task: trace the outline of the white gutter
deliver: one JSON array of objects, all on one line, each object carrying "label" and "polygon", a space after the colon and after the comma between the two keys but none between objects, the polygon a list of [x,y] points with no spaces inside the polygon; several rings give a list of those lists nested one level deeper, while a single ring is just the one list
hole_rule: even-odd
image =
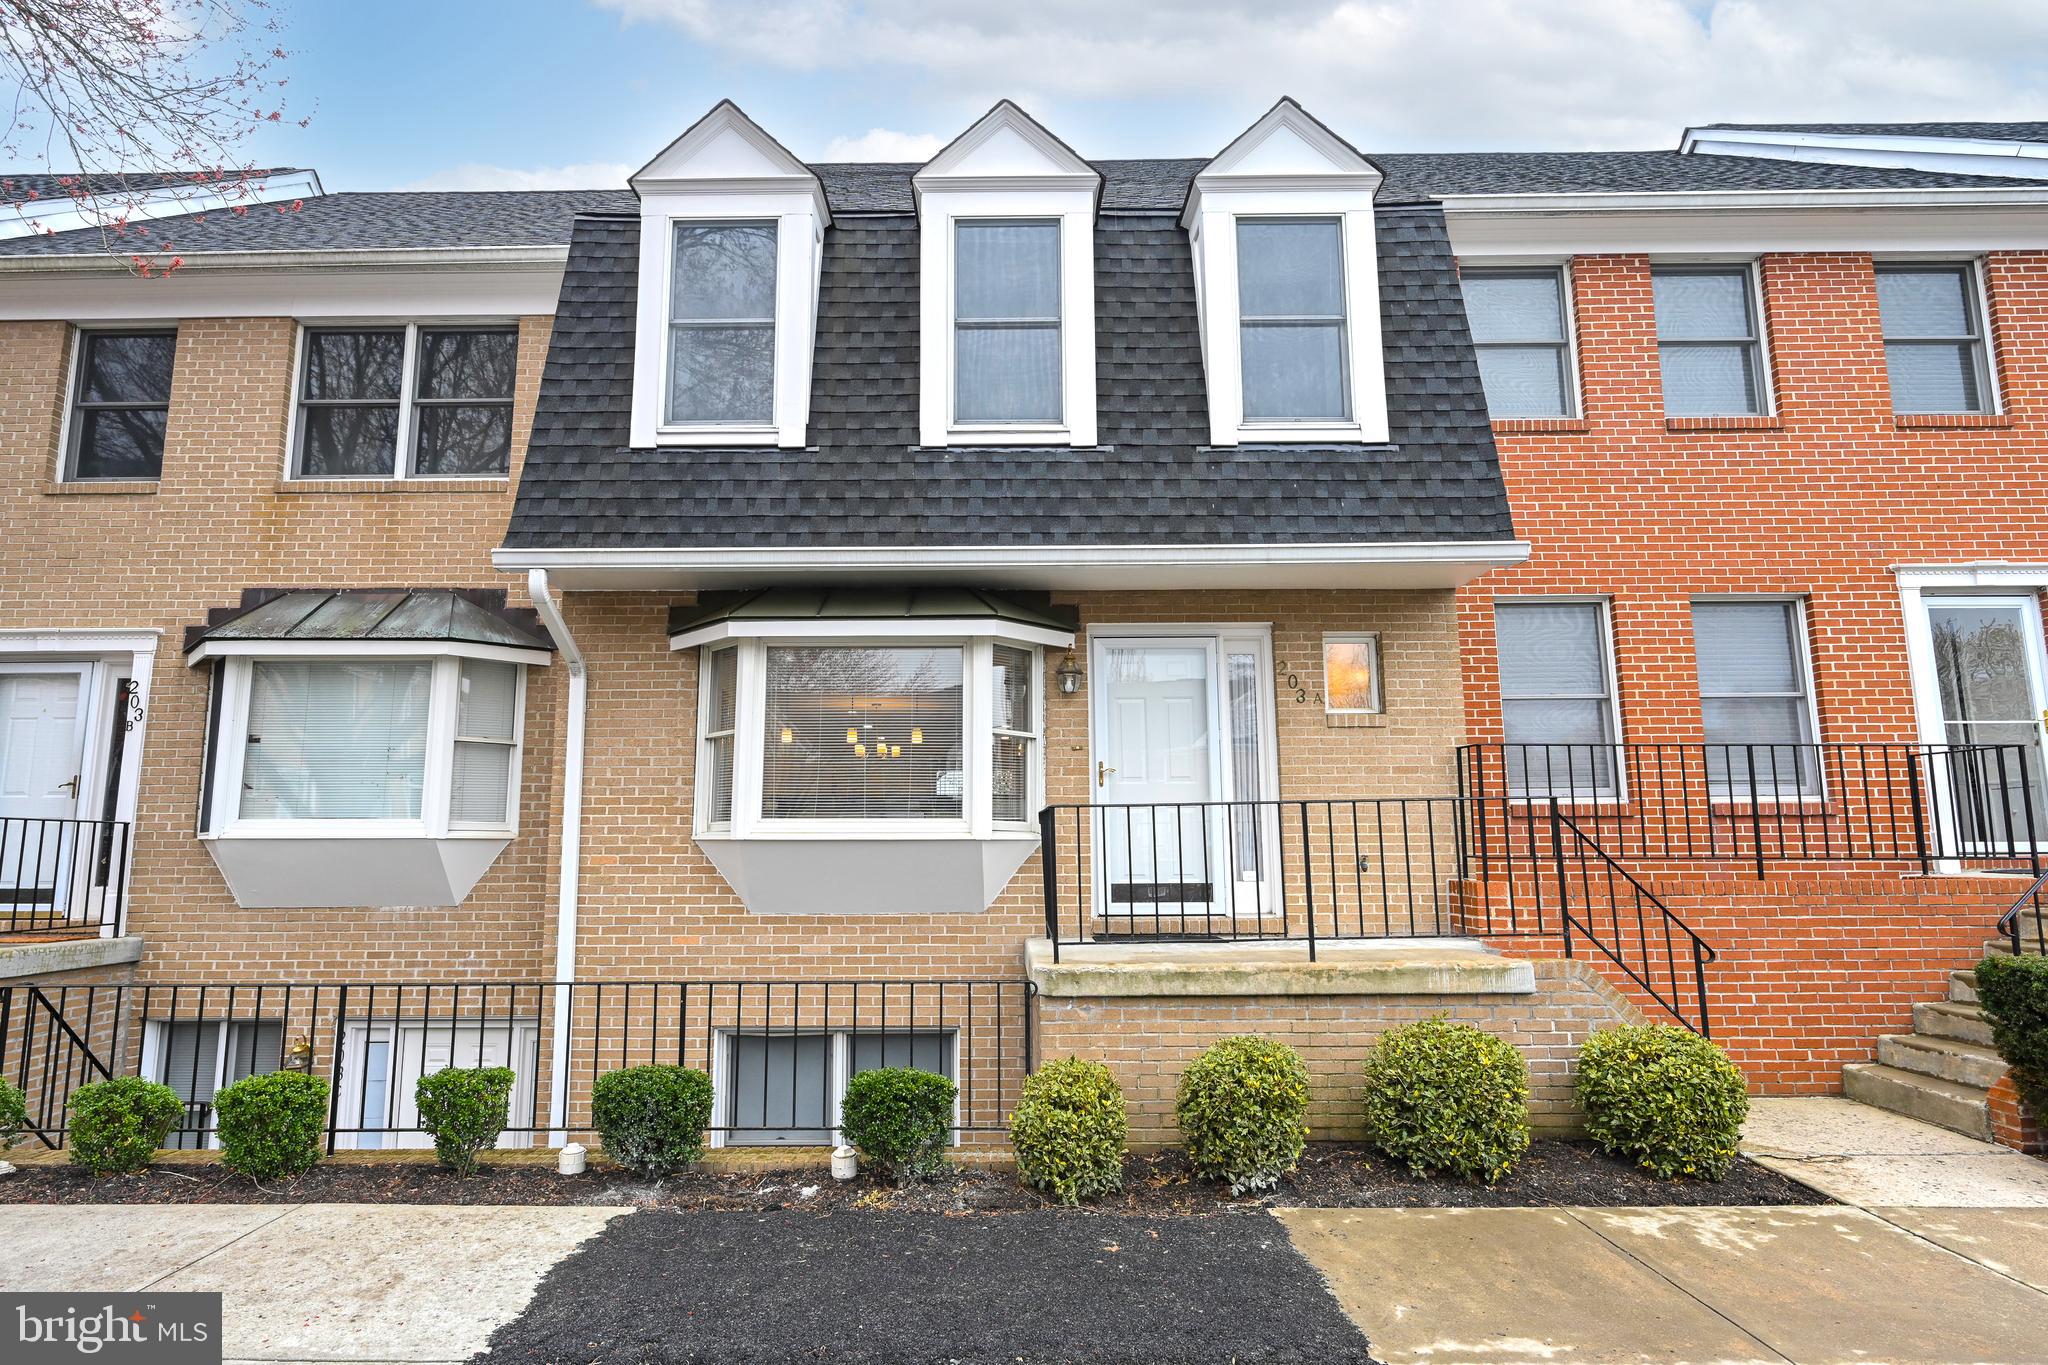
[{"label": "white gutter", "polygon": [[559,267],[567,261],[568,245],[535,244],[522,246],[194,252],[166,251],[140,242],[129,244],[112,235],[103,249],[64,254],[0,253],[0,274],[57,273],[130,273],[129,256],[182,256],[181,274],[232,269],[240,272],[357,268],[385,270],[412,269],[429,271]]},{"label": "white gutter", "polygon": [[1000,547],[968,546],[625,548],[608,547],[500,548],[492,551],[493,564],[500,569],[550,567],[755,570],[805,568],[903,568],[928,570],[1062,566],[1116,566],[1272,564],[1438,564],[1480,562],[1502,566],[1522,562],[1531,554],[1528,541],[1462,541],[1262,544],[1025,545]]},{"label": "white gutter", "polygon": [[1819,189],[1788,191],[1714,190],[1659,192],[1564,192],[1446,195],[1438,200],[1446,214],[1581,214],[1597,212],[1777,212],[1796,209],[1859,210],[1912,208],[1953,209],[2015,208],[2037,211],[2048,202],[2048,187],[2017,186],[2013,187],[1950,187],[1899,189]]},{"label": "white gutter", "polygon": [[558,1148],[567,1141],[566,1125],[571,1042],[572,984],[576,975],[583,778],[588,681],[586,661],[551,594],[547,571],[536,567],[528,574],[528,595],[568,669],[568,707],[564,743],[562,809],[555,964],[555,1013],[551,1040],[550,1143]]}]

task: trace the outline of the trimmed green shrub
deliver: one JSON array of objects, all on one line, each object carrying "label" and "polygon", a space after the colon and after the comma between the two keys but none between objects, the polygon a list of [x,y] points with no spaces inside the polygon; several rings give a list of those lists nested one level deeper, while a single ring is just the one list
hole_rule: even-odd
[{"label": "trimmed green shrub", "polygon": [[1297,1165],[1307,1138],[1308,1072],[1298,1053],[1281,1043],[1250,1036],[1223,1038],[1204,1051],[1181,1075],[1176,1108],[1184,1145],[1198,1175],[1228,1180],[1233,1194],[1270,1190]]},{"label": "trimmed green shrub", "polygon": [[475,1173],[479,1151],[495,1145],[507,1122],[514,1072],[506,1067],[473,1068],[450,1067],[421,1078],[415,1086],[415,1102],[422,1128],[432,1136],[439,1163],[467,1178]]},{"label": "trimmed green shrub", "polygon": [[250,1076],[219,1091],[213,1099],[223,1165],[254,1180],[287,1179],[301,1174],[321,1159],[330,1090],[326,1081],[298,1071],[288,1070]]},{"label": "trimmed green shrub", "polygon": [[2040,1121],[2048,1124],[2048,958],[2033,956],[1990,956],[1976,967],[1975,976],[1981,1010],[1992,1026],[1993,1044],[2010,1068],[2015,1086],[2028,1110]]},{"label": "trimmed green shrub", "polygon": [[950,1135],[957,1086],[949,1078],[917,1069],[885,1067],[859,1072],[849,1080],[841,1107],[841,1131],[845,1140],[867,1160],[904,1183],[935,1174],[944,1168],[944,1155]]},{"label": "trimmed green shrub", "polygon": [[81,1086],[71,1095],[68,1139],[68,1160],[98,1176],[142,1170],[184,1119],[186,1107],[170,1087],[135,1077],[118,1077]]},{"label": "trimmed green shrub", "polygon": [[1069,1058],[1048,1063],[1026,1079],[1019,1104],[1011,1117],[1010,1134],[1021,1178],[1029,1186],[1041,1190],[1065,1206],[1114,1192],[1122,1188],[1122,1166],[1126,1150],[1127,1114],[1124,1097],[1107,1067],[1098,1062]]},{"label": "trimmed green shrub", "polygon": [[1576,1088],[1590,1135],[1604,1151],[1629,1158],[1661,1178],[1722,1179],[1734,1161],[1738,1136],[1749,1107],[1744,1076],[1714,1043],[1676,1025],[1619,1026],[1592,1033],[1580,1052]]},{"label": "trimmed green shrub", "polygon": [[670,1065],[648,1065],[607,1072],[597,1077],[592,1088],[592,1118],[605,1155],[622,1165],[642,1174],[661,1175],[701,1159],[712,1112],[714,1090],[709,1076],[700,1070]]},{"label": "trimmed green shrub", "polygon": [[1528,1070],[1514,1046],[1466,1023],[1435,1017],[1388,1031],[1371,1050],[1365,1063],[1364,1125],[1370,1143],[1417,1175],[1443,1173],[1493,1184],[1510,1171],[1530,1145]]},{"label": "trimmed green shrub", "polygon": [[19,1142],[27,1126],[26,1098],[22,1090],[4,1079],[0,1079],[0,1153],[4,1153]]}]

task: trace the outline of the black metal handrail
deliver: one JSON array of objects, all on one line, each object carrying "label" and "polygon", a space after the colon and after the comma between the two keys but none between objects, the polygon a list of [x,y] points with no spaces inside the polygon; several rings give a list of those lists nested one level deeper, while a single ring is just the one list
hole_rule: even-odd
[{"label": "black metal handrail", "polygon": [[2048,816],[2042,805],[2040,767],[2026,746],[1886,743],[1770,744],[1642,743],[1493,743],[1463,745],[1458,752],[1459,790],[1466,797],[1517,803],[1556,798],[1607,854],[1634,861],[1742,862],[1764,875],[1773,863],[1908,862],[1927,872],[1938,861],[2041,866],[2035,848]]},{"label": "black metal handrail", "polygon": [[117,934],[123,930],[131,828],[128,822],[30,817],[0,817],[0,935],[110,929]]},{"label": "black metal handrail", "polygon": [[28,1099],[31,1131],[49,1147],[63,1144],[73,1094],[83,1083],[133,1074],[173,1086],[186,1108],[172,1145],[204,1148],[214,1139],[213,1094],[242,1075],[286,1068],[303,1069],[330,1081],[327,1148],[425,1144],[410,1104],[418,1075],[448,1066],[509,1065],[516,1077],[507,1135],[533,1142],[591,1135],[590,1089],[597,1075],[628,1066],[668,1062],[706,1069],[715,1081],[714,1140],[751,1144],[832,1144],[839,1137],[838,1094],[852,1073],[882,1064],[948,1072],[959,1088],[954,1134],[1000,1131],[1034,1059],[1029,982],[992,979],[807,981],[466,981],[146,984],[54,987],[0,986],[0,1070]]},{"label": "black metal handrail", "polygon": [[2027,889],[2000,918],[1997,925],[1997,934],[2007,939],[2012,952],[2016,956],[2029,951],[2038,955],[2048,956],[2048,907],[2044,907],[2043,896],[2044,888],[2048,888],[2048,871],[2044,871],[2033,880]]},{"label": "black metal handrail", "polygon": [[[1714,949],[1647,886],[1609,855],[1552,800],[1547,811],[1559,831],[1559,897],[1565,957],[1574,957],[1572,932],[1576,929],[1587,941],[1678,1022],[1707,1038],[1711,1033],[1706,968],[1719,958]],[[1608,914],[1604,925],[1599,918],[1603,906]]]}]

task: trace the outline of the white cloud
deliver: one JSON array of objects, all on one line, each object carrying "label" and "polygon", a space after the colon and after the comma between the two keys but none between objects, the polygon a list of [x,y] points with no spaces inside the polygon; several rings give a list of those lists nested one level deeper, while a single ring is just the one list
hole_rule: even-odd
[{"label": "white cloud", "polygon": [[835,137],[826,147],[821,160],[828,162],[925,162],[945,145],[946,139],[934,134],[902,132],[875,127],[859,137]]},{"label": "white cloud", "polygon": [[[1940,6],[1913,0],[1582,0],[1567,4],[1498,0],[1048,0],[1032,5],[988,5],[979,0],[596,0],[628,19],[667,24],[729,57],[798,72],[904,73],[911,93],[984,108],[1000,92],[1061,102],[1185,99],[1208,111],[1223,103],[1238,126],[1280,92],[1294,95],[1367,147],[1672,147],[1685,123],[1720,121],[2039,117],[2048,104],[2048,75],[2034,56],[2048,46],[2048,7],[2035,0],[1977,0]],[[1204,138],[1222,125],[1200,120]]]},{"label": "white cloud", "polygon": [[635,167],[619,163],[587,162],[554,167],[512,168],[466,163],[437,172],[402,187],[407,190],[489,191],[504,190],[622,189]]}]

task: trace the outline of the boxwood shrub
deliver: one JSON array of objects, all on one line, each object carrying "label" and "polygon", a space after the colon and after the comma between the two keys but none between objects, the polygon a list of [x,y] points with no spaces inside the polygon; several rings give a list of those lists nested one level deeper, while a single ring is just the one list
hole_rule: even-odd
[{"label": "boxwood shrub", "polygon": [[1227,1180],[1234,1194],[1271,1190],[1297,1165],[1307,1138],[1308,1072],[1300,1056],[1285,1044],[1250,1036],[1225,1037],[1205,1050],[1183,1073],[1178,1088],[1177,1109],[1183,1144],[1198,1175]]},{"label": "boxwood shrub", "polygon": [[1662,1178],[1722,1179],[1734,1161],[1738,1136],[1749,1106],[1744,1078],[1723,1051],[1710,1041],[1673,1024],[1612,1027],[1592,1033],[1581,1050],[1575,1087],[1591,1136],[1603,1150],[1628,1158]]},{"label": "boxwood shrub", "polygon": [[27,1126],[26,1099],[22,1089],[0,1077],[0,1155],[4,1153],[19,1142]]},{"label": "boxwood shrub", "polygon": [[662,1175],[701,1158],[713,1107],[713,1087],[709,1076],[700,1070],[670,1065],[650,1065],[615,1070],[598,1076],[592,1086],[592,1119],[606,1156],[631,1170],[650,1175]]},{"label": "boxwood shrub", "polygon": [[69,1160],[96,1175],[109,1175],[143,1169],[185,1117],[185,1105],[170,1087],[136,1077],[118,1077],[81,1086],[72,1094],[67,1142]]},{"label": "boxwood shrub", "polygon": [[1493,1184],[1510,1171],[1529,1146],[1528,1070],[1515,1047],[1468,1024],[1437,1016],[1391,1030],[1370,1050],[1365,1065],[1364,1123],[1369,1142],[1416,1174],[1443,1173]]},{"label": "boxwood shrub", "polygon": [[421,1078],[415,1086],[415,1102],[422,1128],[432,1136],[439,1163],[467,1178],[476,1172],[478,1152],[495,1145],[507,1122],[514,1072],[506,1067],[471,1068],[450,1067]]},{"label": "boxwood shrub", "polygon": [[1975,976],[1981,1009],[1992,1028],[1994,1046],[2007,1063],[2023,1103],[2040,1122],[2048,1123],[2048,958],[2033,956],[1992,956],[1977,965]]},{"label": "boxwood shrub", "polygon": [[841,1135],[865,1160],[904,1183],[933,1175],[944,1169],[944,1156],[950,1135],[956,1091],[955,1083],[944,1076],[912,1068],[883,1067],[860,1072],[849,1079],[841,1108]]},{"label": "boxwood shrub", "polygon": [[321,1159],[330,1092],[327,1081],[298,1071],[285,1070],[248,1077],[219,1091],[213,1100],[223,1165],[254,1180],[287,1179],[302,1173]]},{"label": "boxwood shrub", "polygon": [[1021,1179],[1064,1205],[1071,1205],[1120,1190],[1127,1135],[1127,1112],[1123,1095],[1107,1067],[1099,1062],[1070,1058],[1048,1062],[1025,1080],[1019,1104],[1011,1116],[1010,1135]]}]

